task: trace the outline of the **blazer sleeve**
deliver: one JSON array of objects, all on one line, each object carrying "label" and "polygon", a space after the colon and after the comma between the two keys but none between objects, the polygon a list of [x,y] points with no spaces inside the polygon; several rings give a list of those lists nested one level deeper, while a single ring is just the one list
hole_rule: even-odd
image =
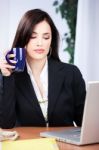
[{"label": "blazer sleeve", "polygon": [[73,84],[74,98],[75,102],[74,103],[74,122],[79,126],[81,126],[82,122],[83,113],[85,100],[86,92],[85,82],[81,73],[79,69],[75,66],[74,69],[74,73],[73,71],[74,75]]},{"label": "blazer sleeve", "polygon": [[3,75],[0,72],[0,127],[3,128],[12,128],[14,126],[16,118],[15,109],[15,93],[14,80],[14,76],[12,75],[8,77],[1,76]]}]

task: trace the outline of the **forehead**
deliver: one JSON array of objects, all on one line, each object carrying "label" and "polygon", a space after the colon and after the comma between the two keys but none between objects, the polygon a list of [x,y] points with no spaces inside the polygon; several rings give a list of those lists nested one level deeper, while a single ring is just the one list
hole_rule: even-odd
[{"label": "forehead", "polygon": [[36,25],[35,26],[33,30],[33,32],[40,33],[51,33],[51,28],[47,21],[45,20],[41,22]]}]

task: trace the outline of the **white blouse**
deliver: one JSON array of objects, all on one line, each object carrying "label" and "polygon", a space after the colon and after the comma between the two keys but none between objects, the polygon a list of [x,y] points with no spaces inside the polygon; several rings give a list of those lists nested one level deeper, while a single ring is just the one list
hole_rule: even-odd
[{"label": "white blouse", "polygon": [[42,71],[40,75],[40,80],[42,84],[43,88],[43,97],[41,94],[37,84],[34,77],[31,69],[28,63],[27,61],[26,63],[27,67],[27,71],[30,77],[32,84],[38,100],[43,114],[46,122],[47,122],[47,116],[48,102],[48,61],[46,58],[46,62]]}]

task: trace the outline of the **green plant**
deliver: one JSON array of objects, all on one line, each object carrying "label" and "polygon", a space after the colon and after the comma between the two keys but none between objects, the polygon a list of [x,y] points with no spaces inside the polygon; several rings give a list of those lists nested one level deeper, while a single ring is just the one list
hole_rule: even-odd
[{"label": "green plant", "polygon": [[76,24],[77,12],[77,8],[78,0],[64,0],[60,2],[60,0],[55,0],[53,4],[54,7],[55,5],[56,9],[56,13],[60,12],[61,13],[61,17],[66,20],[67,23],[69,27],[70,31],[69,33],[64,33],[64,38],[62,38],[66,41],[67,45],[67,47],[63,50],[66,51],[70,54],[70,58],[69,63],[73,63],[74,61],[74,53],[75,37]]}]

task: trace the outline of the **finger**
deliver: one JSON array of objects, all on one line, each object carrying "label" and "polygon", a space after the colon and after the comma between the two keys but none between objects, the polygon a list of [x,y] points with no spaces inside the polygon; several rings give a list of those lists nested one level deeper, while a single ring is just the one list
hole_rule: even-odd
[{"label": "finger", "polygon": [[15,66],[7,64],[6,64],[2,66],[4,67],[2,68],[14,69],[15,67]]},{"label": "finger", "polygon": [[2,75],[5,76],[10,76],[11,75],[11,71],[4,68],[5,69],[0,70],[2,71]]},{"label": "finger", "polygon": [[[7,60],[5,58],[4,60],[0,60],[0,63],[4,64],[2,63],[7,64],[8,64]],[[11,63],[16,64],[18,62],[15,60],[10,60]]]},{"label": "finger", "polygon": [[[0,61],[0,68],[3,69],[1,68],[5,69],[3,68],[14,69],[15,67],[15,65],[11,65],[9,64],[5,61]],[[14,64],[14,63],[13,62],[13,64]]]},{"label": "finger", "polygon": [[0,60],[0,64],[3,64],[1,65],[6,64],[8,63],[6,60],[6,59],[2,59],[4,60]]},{"label": "finger", "polygon": [[10,69],[8,69],[11,74],[13,72],[13,70],[9,68]]},{"label": "finger", "polygon": [[13,58],[17,55],[13,54],[9,54],[8,56],[9,58]]},{"label": "finger", "polygon": [[14,60],[10,60],[11,63],[16,64],[18,62]]}]

